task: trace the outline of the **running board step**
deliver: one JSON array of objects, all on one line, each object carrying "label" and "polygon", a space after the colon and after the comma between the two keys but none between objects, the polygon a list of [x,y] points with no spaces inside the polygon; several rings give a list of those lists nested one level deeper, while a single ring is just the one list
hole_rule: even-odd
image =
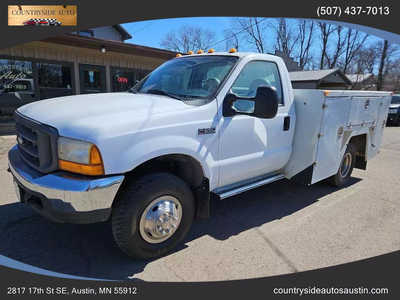
[{"label": "running board step", "polygon": [[285,176],[281,174],[279,174],[273,176],[256,181],[248,184],[233,188],[233,189],[219,193],[217,193],[217,196],[219,196],[220,200],[251,190],[264,185],[269,184],[274,182],[285,178]]}]

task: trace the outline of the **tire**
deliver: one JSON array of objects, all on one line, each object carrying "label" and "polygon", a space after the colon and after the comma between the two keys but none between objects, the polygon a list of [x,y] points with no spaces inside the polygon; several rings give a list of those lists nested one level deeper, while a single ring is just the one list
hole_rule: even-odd
[{"label": "tire", "polygon": [[[121,250],[131,257],[142,259],[148,259],[160,257],[172,251],[177,245],[181,243],[189,231],[194,219],[195,211],[195,201],[191,190],[187,184],[181,179],[169,173],[153,173],[136,180],[127,183],[119,194],[118,198],[112,213],[112,230],[115,241]],[[170,208],[169,212],[174,211],[174,216],[180,220],[178,225],[176,218],[167,218],[165,225],[168,229],[155,230],[160,221],[159,217],[165,217],[167,214],[159,215],[166,211],[165,207]],[[151,227],[156,231],[147,230]],[[144,218],[149,215],[152,218]],[[172,222],[177,228],[173,228]],[[172,233],[166,234],[167,230]],[[163,239],[167,236],[166,240]]]},{"label": "tire", "polygon": [[[328,183],[333,186],[338,187],[340,187],[346,184],[349,180],[351,176],[355,163],[356,158],[355,155],[356,153],[354,145],[350,144],[349,144],[343,156],[338,172],[334,175],[329,178],[328,179]],[[347,160],[350,159],[350,162]]]}]

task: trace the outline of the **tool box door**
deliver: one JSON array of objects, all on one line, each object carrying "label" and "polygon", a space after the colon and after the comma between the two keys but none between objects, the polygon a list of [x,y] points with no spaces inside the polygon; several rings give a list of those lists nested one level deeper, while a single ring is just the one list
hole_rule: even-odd
[{"label": "tool box door", "polygon": [[380,148],[382,140],[383,131],[385,126],[386,120],[388,113],[388,109],[390,105],[390,97],[386,96],[375,98],[374,103],[376,114],[375,122],[374,126],[369,128],[369,133],[367,143],[367,148],[366,159],[368,160],[374,157],[378,152]]},{"label": "tool box door", "polygon": [[351,107],[349,119],[351,123],[350,125],[357,125],[371,123],[377,119],[379,106],[381,102],[381,97],[366,97],[354,96],[351,100]]},{"label": "tool box door", "polygon": [[343,131],[349,120],[350,108],[351,102],[349,97],[327,97],[325,102],[326,106],[325,106],[321,128],[317,146],[316,160],[314,165],[312,179],[312,184],[329,177],[335,174],[339,167],[343,155],[347,145],[343,145],[343,138],[344,136]]}]

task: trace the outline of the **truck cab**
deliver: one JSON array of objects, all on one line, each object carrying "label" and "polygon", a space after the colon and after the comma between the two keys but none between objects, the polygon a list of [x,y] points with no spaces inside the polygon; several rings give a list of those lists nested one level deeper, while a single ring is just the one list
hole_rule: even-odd
[{"label": "truck cab", "polygon": [[302,178],[301,182],[311,184],[328,178],[332,185],[341,186],[346,183],[354,166],[365,169],[367,160],[375,155],[378,151],[390,99],[390,93],[337,91],[332,93],[325,91],[293,90],[287,69],[281,58],[267,54],[241,53],[230,51],[230,53],[201,53],[194,55],[181,55],[163,64],[125,93],[94,94],[64,97],[45,100],[23,106],[16,111],[17,143],[9,152],[9,165],[20,201],[30,205],[44,216],[59,222],[88,223],[111,220],[115,241],[124,252],[133,257],[148,258],[161,256],[172,250],[183,240],[195,218],[204,218],[210,216],[210,201],[217,201],[277,180]]}]

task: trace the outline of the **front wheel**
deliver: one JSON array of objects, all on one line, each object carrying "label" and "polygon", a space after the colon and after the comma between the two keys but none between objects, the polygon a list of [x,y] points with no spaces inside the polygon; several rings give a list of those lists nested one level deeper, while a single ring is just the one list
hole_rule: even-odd
[{"label": "front wheel", "polygon": [[112,216],[112,229],[114,238],[119,247],[127,254],[132,257],[144,259],[154,258],[162,256],[174,249],[184,238],[188,232],[194,219],[195,209],[195,204],[192,192],[187,184],[181,179],[169,173],[155,173],[143,177],[126,185],[119,195]]},{"label": "front wheel", "polygon": [[336,187],[340,187],[346,184],[351,176],[354,166],[356,157],[355,156],[356,153],[355,148],[352,144],[349,144],[343,156],[338,172],[334,175],[329,178],[328,179],[329,184]]}]

